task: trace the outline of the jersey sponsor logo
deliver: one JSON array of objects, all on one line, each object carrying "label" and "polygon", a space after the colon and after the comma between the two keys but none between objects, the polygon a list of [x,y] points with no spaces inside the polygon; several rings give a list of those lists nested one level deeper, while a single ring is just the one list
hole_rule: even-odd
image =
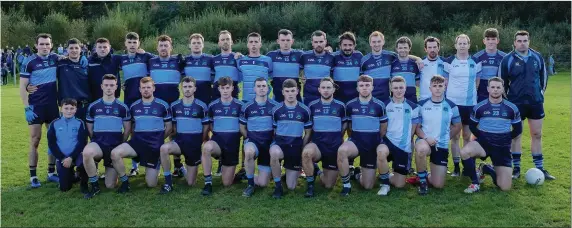
[{"label": "jersey sponsor logo", "polygon": [[104,110],[102,109],[96,109],[96,112],[102,112]]},{"label": "jersey sponsor logo", "polygon": [[143,111],[141,109],[137,109],[136,108],[135,113],[141,113]]},{"label": "jersey sponsor logo", "polygon": [[509,116],[508,115],[508,113],[506,112],[502,112],[502,116],[505,117]]},{"label": "jersey sponsor logo", "polygon": [[488,111],[484,111],[483,114],[486,115],[490,114],[492,112]]},{"label": "jersey sponsor logo", "polygon": [[216,108],[215,113],[222,113],[222,110],[218,109],[217,110]]},{"label": "jersey sponsor logo", "polygon": [[154,64],[151,66],[156,67],[160,67],[160,64]]}]

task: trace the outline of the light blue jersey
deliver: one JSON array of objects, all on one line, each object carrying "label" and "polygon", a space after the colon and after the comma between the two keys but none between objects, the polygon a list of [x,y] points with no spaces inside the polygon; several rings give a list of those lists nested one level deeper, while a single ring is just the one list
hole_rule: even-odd
[{"label": "light blue jersey", "polygon": [[419,113],[421,128],[426,135],[434,138],[437,142],[437,147],[447,149],[449,145],[450,135],[450,125],[453,124],[460,123],[461,120],[458,108],[453,102],[448,99],[445,99],[440,102],[434,102],[429,98],[419,102]]},{"label": "light blue jersey", "polygon": [[451,57],[447,58],[444,64],[445,77],[448,78],[446,97],[457,105],[464,106],[474,106],[477,102],[477,93],[476,80],[481,77],[482,66],[480,60],[470,57],[465,60],[461,60],[452,55]]},{"label": "light blue jersey", "polygon": [[386,111],[388,119],[388,124],[386,136],[391,142],[392,144],[397,146],[400,149],[406,152],[411,153],[412,125],[420,123],[419,111],[419,107],[414,103],[406,99],[401,103],[394,103],[393,98],[386,105]]}]

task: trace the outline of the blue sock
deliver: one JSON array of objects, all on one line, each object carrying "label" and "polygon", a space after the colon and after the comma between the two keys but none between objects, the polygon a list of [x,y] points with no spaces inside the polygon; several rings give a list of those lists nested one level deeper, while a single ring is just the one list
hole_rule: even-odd
[{"label": "blue sock", "polygon": [[138,169],[138,162],[137,162],[133,160],[132,161],[132,169]]},{"label": "blue sock", "polygon": [[511,152],[512,158],[513,168],[515,169],[519,169],[520,171],[521,154],[521,152]]},{"label": "blue sock", "polygon": [[482,169],[483,173],[486,174],[490,175],[493,180],[493,182],[497,187],[497,179],[496,172],[493,167],[492,167],[489,165],[484,165]]},{"label": "blue sock", "polygon": [[278,178],[274,178],[275,186],[275,188],[282,188],[281,179],[279,176]]},{"label": "blue sock", "polygon": [[418,174],[417,174],[420,179],[421,184],[422,183],[426,183],[427,181],[427,171],[421,171],[423,172],[418,172]]},{"label": "blue sock", "polygon": [[167,171],[163,173],[164,175],[166,184],[169,184],[167,185],[172,186],[172,176],[170,171]]},{"label": "blue sock", "polygon": [[537,168],[543,170],[543,155],[540,153],[533,153],[532,152],[533,162],[536,167]]},{"label": "blue sock", "polygon": [[346,175],[341,177],[343,183],[343,187],[346,188],[351,188],[350,180],[350,176],[349,173]]},{"label": "blue sock", "polygon": [[306,176],[306,180],[309,185],[313,185],[314,184],[314,180],[315,180],[314,176]]},{"label": "blue sock", "polygon": [[384,174],[379,174],[379,177],[378,178],[380,182],[380,185],[385,184],[385,185],[389,185],[389,172],[388,172]]},{"label": "blue sock", "polygon": [[205,175],[204,178],[205,185],[210,184],[212,184],[212,175]]},{"label": "blue sock", "polygon": [[254,184],[254,174],[246,174],[248,182],[248,185],[254,186],[255,182]]},{"label": "blue sock", "polygon": [[466,174],[470,177],[472,184],[479,184],[479,180],[475,169],[475,159],[473,158],[468,158],[470,159],[462,160],[462,161]]},{"label": "blue sock", "polygon": [[126,175],[124,175],[119,178],[121,182],[125,182],[128,181],[128,176]]},{"label": "blue sock", "polygon": [[90,177],[89,176],[89,181],[90,183],[94,183],[98,182],[98,179],[97,174],[96,176]]}]

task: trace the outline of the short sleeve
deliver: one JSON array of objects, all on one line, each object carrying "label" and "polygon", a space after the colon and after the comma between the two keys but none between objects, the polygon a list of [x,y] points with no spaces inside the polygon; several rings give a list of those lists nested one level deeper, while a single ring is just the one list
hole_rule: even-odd
[{"label": "short sleeve", "polygon": [[420,115],[420,111],[419,113],[420,108],[421,107],[417,106],[413,108],[411,112],[412,112],[411,114],[411,118],[412,124],[420,124],[421,120]]},{"label": "short sleeve", "polygon": [[124,109],[124,112],[123,121],[130,121],[132,119],[130,109],[125,105],[123,105]]},{"label": "short sleeve", "polygon": [[456,106],[455,106],[451,108],[452,114],[451,123],[453,124],[460,123],[461,121],[461,120],[458,107]]}]

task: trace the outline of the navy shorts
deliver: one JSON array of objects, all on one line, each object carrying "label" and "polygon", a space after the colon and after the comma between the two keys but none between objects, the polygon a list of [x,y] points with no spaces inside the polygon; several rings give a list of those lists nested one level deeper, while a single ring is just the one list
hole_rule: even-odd
[{"label": "navy shorts", "polygon": [[86,120],[87,109],[89,105],[89,102],[88,104],[86,99],[85,103],[82,104],[81,101],[77,101],[79,102],[77,106],[77,110],[75,116],[76,118],[80,119],[85,122]]},{"label": "navy shorts", "polygon": [[112,146],[114,145],[108,145],[104,143],[96,141],[92,141],[95,143],[99,146],[102,152],[103,156],[104,163],[103,163],[105,167],[108,167],[113,168],[111,156],[111,152],[114,148],[118,146],[119,145]]},{"label": "navy shorts", "polygon": [[474,106],[462,106],[458,105],[459,115],[460,113],[461,121],[462,125],[470,125],[471,123],[470,116]]},{"label": "navy shorts", "polygon": [[510,149],[510,144],[502,146],[498,145],[494,145],[483,139],[477,139],[477,141],[484,150],[486,153],[486,157],[483,157],[480,159],[484,160],[488,157],[490,157],[492,162],[493,166],[503,166],[512,168],[512,157]]},{"label": "navy shorts", "polygon": [[362,138],[348,138],[348,140],[354,143],[358,149],[358,153],[360,157],[360,165],[362,168],[377,169],[377,146],[384,143],[382,139],[376,140],[369,140]]},{"label": "navy shorts", "polygon": [[416,88],[414,87],[408,87],[406,88],[405,97],[406,99],[414,103],[416,103],[418,102]]},{"label": "navy shorts", "polygon": [[213,91],[212,86],[212,82],[208,81],[197,81],[196,89],[196,93],[194,94],[195,98],[203,102],[208,105],[212,100],[212,95]]},{"label": "navy shorts", "polygon": [[48,124],[52,122],[54,120],[60,117],[60,112],[57,103],[52,103],[54,104],[38,105],[34,105],[33,107],[33,111],[37,116],[32,122],[28,122],[28,125],[41,124],[47,123]]},{"label": "navy shorts", "polygon": [[174,139],[173,142],[177,143],[181,151],[181,154],[184,155],[185,159],[185,164],[188,166],[196,166],[200,164],[201,164],[201,160],[202,152],[201,148],[202,144],[202,139],[194,140],[184,140]]},{"label": "navy shorts", "polygon": [[318,142],[314,142],[320,151],[321,156],[320,160],[322,163],[322,169],[337,170],[338,170],[337,161],[337,152],[339,148],[341,145],[341,143],[327,144],[328,143]]},{"label": "navy shorts", "polygon": [[279,146],[283,153],[284,157],[284,162],[283,167],[290,170],[300,171],[301,169],[301,161],[303,146],[301,145],[281,145],[276,143],[272,143],[272,145],[276,145]]},{"label": "navy shorts", "polygon": [[477,103],[478,103],[486,99],[488,99],[489,95],[487,89],[488,84],[488,80],[481,79],[479,83],[479,86],[477,90],[477,95],[478,95],[477,99]]},{"label": "navy shorts", "polygon": [[133,149],[134,149],[138,156],[132,159],[140,163],[140,165],[148,168],[159,169],[160,163],[160,148],[155,148],[148,146],[147,142],[142,142],[138,140],[134,140],[132,139],[127,142]]},{"label": "navy shorts", "polygon": [[221,157],[215,157],[215,159],[220,159],[222,166],[236,166],[239,162],[240,137],[240,135],[237,137],[228,137],[228,135],[223,136],[216,134],[214,134],[211,140],[217,143],[221,150]]},{"label": "navy shorts", "polygon": [[520,104],[516,105],[519,111],[521,116],[521,120],[525,120],[527,118],[535,120],[539,119],[543,119],[545,116],[544,107],[543,109],[543,104]]},{"label": "navy shorts", "polygon": [[430,162],[436,165],[443,166],[447,167],[448,161],[448,155],[449,153],[448,148],[441,148],[433,146],[430,146],[431,150],[430,158]]},{"label": "navy shorts", "polygon": [[392,161],[392,167],[393,171],[402,175],[407,175],[409,170],[411,166],[411,157],[412,153],[409,153],[404,151],[393,144],[389,139],[385,138],[384,139],[385,145],[387,146],[389,150],[389,154],[387,158],[388,162]]},{"label": "navy shorts", "polygon": [[269,149],[272,142],[271,141],[267,142],[259,142],[254,140],[246,139],[243,144],[244,146],[248,143],[250,143],[254,144],[255,148],[255,159],[257,159],[257,164],[260,166],[270,166],[270,158]]}]

